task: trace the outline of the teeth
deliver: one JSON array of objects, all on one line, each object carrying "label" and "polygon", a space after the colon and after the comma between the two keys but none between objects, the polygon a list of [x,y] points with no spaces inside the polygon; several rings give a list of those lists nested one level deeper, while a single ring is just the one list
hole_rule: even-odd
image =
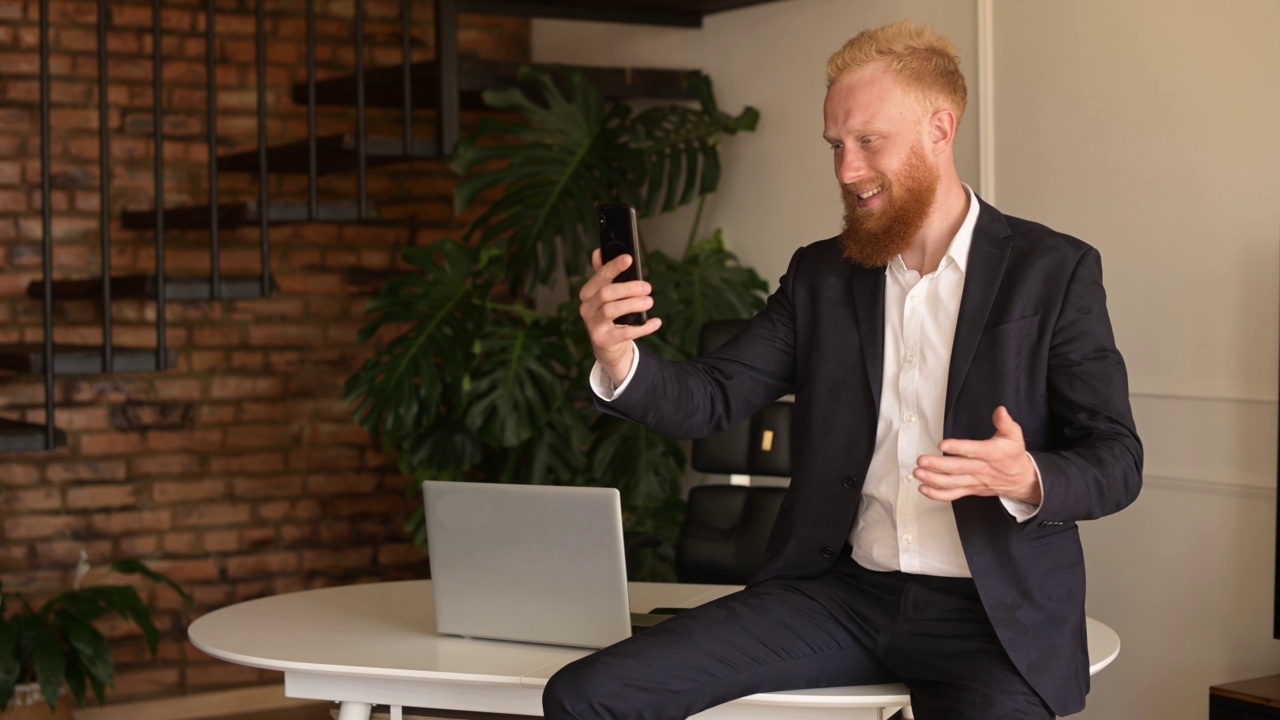
[{"label": "teeth", "polygon": [[883,188],[877,188],[863,193],[859,193],[858,196],[861,199],[867,199],[881,192]]}]

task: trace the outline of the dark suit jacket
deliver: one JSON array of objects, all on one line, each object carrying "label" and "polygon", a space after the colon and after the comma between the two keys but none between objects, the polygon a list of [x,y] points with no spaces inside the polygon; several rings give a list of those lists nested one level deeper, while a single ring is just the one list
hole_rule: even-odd
[{"label": "dark suit jacket", "polygon": [[[1019,670],[1059,716],[1082,710],[1088,686],[1083,555],[1075,522],[1114,513],[1134,501],[1141,484],[1142,450],[1131,415],[1125,366],[1116,348],[1106,308],[1099,254],[1090,245],[1037,224],[1007,216],[982,202],[970,252],[947,384],[944,437],[986,440],[994,434],[992,411],[1004,404],[1020,426],[1043,478],[1044,498],[1037,517],[1019,525],[996,498],[967,497],[953,503],[958,529],[975,583],[998,636]],[[768,306],[739,334],[705,359],[672,364],[645,352],[624,395],[603,408],[677,438],[699,437],[721,430],[785,394],[793,392],[793,478],[770,539],[766,565],[757,579],[817,575],[831,567],[851,530],[874,447],[882,380],[884,270],[858,268],[842,258],[840,239],[834,238],[798,249]]]}]

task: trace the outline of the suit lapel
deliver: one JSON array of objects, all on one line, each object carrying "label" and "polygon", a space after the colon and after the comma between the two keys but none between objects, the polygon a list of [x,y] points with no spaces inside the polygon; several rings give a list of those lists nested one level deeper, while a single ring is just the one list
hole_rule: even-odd
[{"label": "suit lapel", "polygon": [[967,373],[1002,279],[1010,247],[1009,236],[1011,232],[1003,215],[991,206],[979,199],[980,207],[970,251],[949,368],[944,419],[944,436],[951,437],[951,420],[953,403]]},{"label": "suit lapel", "polygon": [[854,265],[852,279],[852,290],[859,335],[868,377],[877,415],[881,398],[883,367],[885,268],[869,269]]}]

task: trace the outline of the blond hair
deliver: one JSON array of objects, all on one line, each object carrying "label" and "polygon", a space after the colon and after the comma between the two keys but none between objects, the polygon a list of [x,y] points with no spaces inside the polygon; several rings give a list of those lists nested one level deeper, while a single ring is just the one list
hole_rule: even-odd
[{"label": "blond hair", "polygon": [[958,123],[963,116],[967,101],[967,89],[956,45],[948,38],[930,27],[908,20],[860,32],[829,58],[827,66],[827,87],[841,78],[873,63],[884,61],[892,73],[930,106],[930,112],[944,105],[954,112]]}]

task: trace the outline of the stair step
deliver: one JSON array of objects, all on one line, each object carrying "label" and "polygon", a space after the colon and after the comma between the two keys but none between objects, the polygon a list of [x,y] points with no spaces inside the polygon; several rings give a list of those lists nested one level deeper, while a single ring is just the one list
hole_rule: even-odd
[{"label": "stair step", "polygon": [[[643,98],[661,100],[685,100],[694,98],[687,84],[687,71],[607,67],[580,67],[586,76],[608,98]],[[460,107],[464,110],[486,110],[480,94],[487,89],[515,84],[522,63],[505,61],[482,60],[472,57],[460,57],[459,62]],[[367,107],[402,108],[404,102],[402,65],[395,65],[368,69],[365,74],[365,94]],[[439,93],[438,71],[435,60],[411,63],[412,97],[414,109],[435,108]],[[356,75],[344,75],[318,81],[316,85],[317,105],[354,107],[356,97]],[[292,101],[305,105],[307,101],[307,83],[297,83],[292,88]]]},{"label": "stair step", "polygon": [[[5,419],[0,419],[0,452],[28,452],[46,450],[46,426],[38,425]],[[64,447],[67,442],[66,434],[62,429],[54,428],[54,439],[55,447]]]},{"label": "stair step", "polygon": [[[218,210],[219,228],[225,230],[258,226],[260,222],[260,211],[257,202],[253,201],[221,203]],[[205,229],[209,227],[210,205],[165,208],[163,215],[166,229]],[[269,204],[268,224],[284,224],[313,222],[308,216],[308,203],[297,201],[274,201]],[[354,222],[359,220],[357,203],[348,201],[322,202],[318,208],[318,215],[314,222]],[[128,229],[155,229],[155,210],[126,211],[122,213],[122,225]],[[370,205],[368,218],[376,218],[376,210]]]},{"label": "stair step", "polygon": [[[167,301],[199,301],[212,299],[210,277],[168,275],[165,279],[166,292],[165,296]],[[110,279],[112,299],[156,299],[158,283],[156,275],[141,275],[115,276]],[[83,299],[94,300],[102,299],[103,278],[91,278],[75,280],[56,280],[52,283],[53,295],[56,300]],[[222,300],[263,298],[261,276],[231,276],[223,275],[220,279]],[[28,295],[37,298],[43,298],[43,281],[34,281],[28,285]],[[277,289],[273,282],[272,291]]]},{"label": "stair step", "polygon": [[[403,137],[369,136],[366,143],[368,168],[421,159],[438,159],[440,155],[437,142],[431,138],[414,138],[410,152],[406,153]],[[355,170],[358,166],[357,137],[354,132],[317,138],[317,172],[321,174]],[[309,173],[309,145],[307,140],[268,147],[268,171],[275,173]],[[218,158],[218,170],[229,172],[259,172],[259,157],[256,149]]]},{"label": "stair step", "polygon": [[769,2],[775,0],[458,0],[458,12],[468,13],[633,23],[687,27],[701,27],[705,15]]},{"label": "stair step", "polygon": [[[94,375],[103,373],[102,346],[66,345],[54,345],[54,371],[56,375]],[[44,374],[44,344],[11,344],[0,346],[0,370],[23,374]],[[153,372],[158,370],[156,349],[112,347],[112,372]],[[177,351],[167,351],[166,367],[173,367],[177,362]]]}]

